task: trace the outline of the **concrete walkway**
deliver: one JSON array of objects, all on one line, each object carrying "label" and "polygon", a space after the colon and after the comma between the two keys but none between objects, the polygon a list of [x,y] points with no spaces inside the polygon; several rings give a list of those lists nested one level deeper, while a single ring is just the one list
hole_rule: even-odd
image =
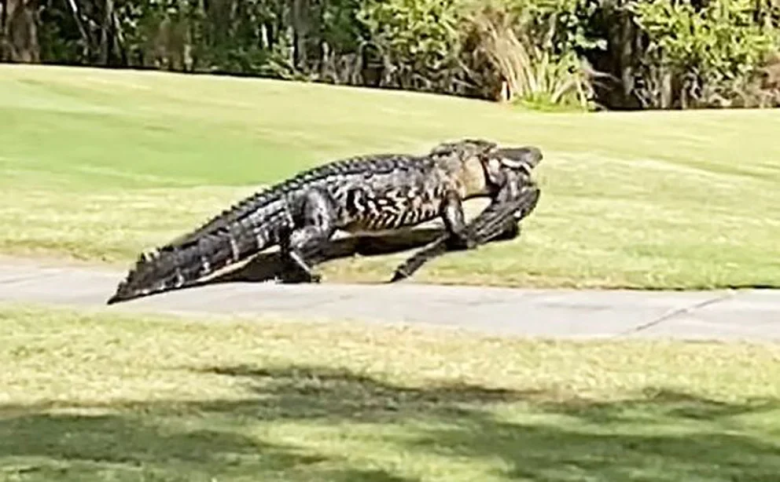
[{"label": "concrete walkway", "polygon": [[390,285],[280,285],[272,283],[233,282],[177,291],[108,306],[104,304],[125,272],[66,266],[48,266],[23,262],[0,263],[0,301],[48,303],[81,306],[103,307],[108,311],[134,311],[185,314],[246,314],[279,315],[289,318],[358,320],[369,322],[393,322],[420,323],[476,330],[484,333],[565,337],[670,337],[696,339],[739,339],[780,340],[780,291],[657,292],[546,290],[437,286],[406,283]]}]

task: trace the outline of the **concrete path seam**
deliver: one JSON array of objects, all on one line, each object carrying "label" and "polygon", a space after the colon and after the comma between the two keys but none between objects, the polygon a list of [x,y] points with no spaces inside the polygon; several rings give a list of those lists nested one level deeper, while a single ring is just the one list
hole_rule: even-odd
[{"label": "concrete path seam", "polygon": [[690,306],[673,309],[655,319],[615,335],[617,337],[635,334],[657,326],[678,316],[691,313],[702,308],[716,304],[735,297],[737,293],[733,290],[729,290],[722,295],[690,305]]}]

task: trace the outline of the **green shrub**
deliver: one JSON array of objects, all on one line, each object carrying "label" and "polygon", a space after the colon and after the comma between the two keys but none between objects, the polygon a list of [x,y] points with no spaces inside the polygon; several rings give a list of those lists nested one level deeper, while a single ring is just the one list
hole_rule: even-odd
[{"label": "green shrub", "polygon": [[594,93],[592,82],[593,76],[583,58],[576,50],[595,48],[601,46],[586,37],[576,14],[579,2],[574,0],[525,2],[509,0],[502,2],[481,2],[470,7],[469,19],[472,37],[476,38],[475,54],[486,58],[488,67],[483,67],[483,78],[486,74],[494,77],[487,85],[501,84],[503,100],[524,105],[546,105],[575,106],[585,109],[592,108]]},{"label": "green shrub", "polygon": [[461,37],[459,26],[460,18],[457,0],[364,0],[361,4],[357,17],[368,33],[368,40],[377,47],[389,71],[385,74],[391,85],[405,89],[446,92],[457,90],[456,84],[460,73],[458,59]]},{"label": "green shrub", "polygon": [[[768,95],[762,72],[769,51],[780,46],[780,3],[776,0],[491,0],[216,0],[79,0],[77,12],[71,11],[70,2],[41,1],[39,37],[42,58],[48,62],[118,65],[269,76],[277,78],[379,86],[505,100],[521,105],[590,108],[594,106],[653,108],[771,105],[777,97],[776,88]],[[608,72],[612,85],[603,84],[591,65]],[[113,3],[113,16],[105,15],[104,8]],[[103,30],[113,37],[111,42],[104,42]]]},{"label": "green shrub", "polygon": [[[763,61],[774,45],[774,31],[754,21],[755,5],[754,0],[714,0],[697,10],[689,1],[655,0],[632,1],[629,7],[647,40],[647,55],[641,61],[645,78],[656,85],[664,83],[663,76],[669,76],[670,96],[676,98],[679,107],[728,106],[738,98],[753,81]],[[651,99],[651,103],[659,104],[656,99]]]}]

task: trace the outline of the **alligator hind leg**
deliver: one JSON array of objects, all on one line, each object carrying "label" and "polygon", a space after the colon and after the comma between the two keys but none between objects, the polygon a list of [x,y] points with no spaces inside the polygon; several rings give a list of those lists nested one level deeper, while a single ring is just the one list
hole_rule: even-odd
[{"label": "alligator hind leg", "polygon": [[281,236],[280,245],[281,254],[285,264],[280,279],[284,283],[303,283],[319,282],[321,277],[313,271],[311,264],[305,259],[310,256],[318,254],[325,243],[329,241],[335,231],[335,203],[331,196],[325,191],[320,189],[312,189],[305,194],[293,208],[293,219],[295,227]]}]

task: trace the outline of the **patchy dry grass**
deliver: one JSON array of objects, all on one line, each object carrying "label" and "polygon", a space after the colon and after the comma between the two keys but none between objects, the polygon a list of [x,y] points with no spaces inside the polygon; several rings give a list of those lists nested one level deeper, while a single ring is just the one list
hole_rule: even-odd
[{"label": "patchy dry grass", "polygon": [[698,343],[654,341],[576,342],[489,338],[451,331],[271,320],[151,318],[102,312],[82,313],[4,306],[0,312],[0,480],[12,481],[215,481],[283,480],[292,481],[579,481],[622,482],[626,480],[719,482],[775,480],[780,468],[780,351],[779,345]]},{"label": "patchy dry grass", "polygon": [[[552,287],[703,288],[780,284],[780,148],[774,140],[780,128],[780,115],[774,111],[714,111],[582,114],[543,114],[519,111],[488,103],[426,95],[275,81],[51,67],[0,66],[0,225],[0,254],[61,256],[127,266],[143,248],[162,243],[214,215],[258,185],[276,181],[304,167],[343,156],[388,150],[422,152],[440,140],[481,136],[508,143],[540,145],[547,157],[538,170],[544,192],[537,211],[527,221],[522,239],[438,258],[414,278],[426,282]],[[386,279],[403,254],[378,258],[341,260],[323,267],[327,280],[373,281]]]}]

